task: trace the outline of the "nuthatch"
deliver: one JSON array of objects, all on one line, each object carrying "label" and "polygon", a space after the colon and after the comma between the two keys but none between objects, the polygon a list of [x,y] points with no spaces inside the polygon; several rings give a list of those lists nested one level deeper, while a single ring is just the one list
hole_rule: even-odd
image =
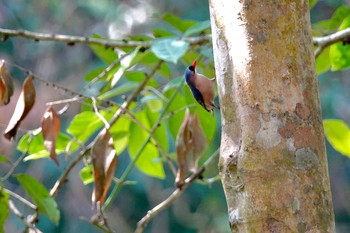
[{"label": "nuthatch", "polygon": [[211,79],[210,79],[205,76],[201,74],[196,73],[196,61],[194,61],[194,63],[190,66],[186,68],[185,72],[185,76],[186,82],[190,88],[193,95],[196,100],[199,104],[203,106],[203,108],[209,112],[212,112],[214,108],[220,109],[220,107],[215,105],[214,102],[214,98],[215,96],[213,88],[213,83],[215,82],[215,78]]}]

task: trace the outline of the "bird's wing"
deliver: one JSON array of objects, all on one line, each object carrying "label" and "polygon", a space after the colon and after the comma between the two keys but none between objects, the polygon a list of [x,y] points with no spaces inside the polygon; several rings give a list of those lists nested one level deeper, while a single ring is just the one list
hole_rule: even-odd
[{"label": "bird's wing", "polygon": [[205,110],[209,112],[210,111],[206,108],[203,97],[201,93],[197,88],[193,87],[191,87],[191,90],[194,97],[199,104],[202,105]]}]

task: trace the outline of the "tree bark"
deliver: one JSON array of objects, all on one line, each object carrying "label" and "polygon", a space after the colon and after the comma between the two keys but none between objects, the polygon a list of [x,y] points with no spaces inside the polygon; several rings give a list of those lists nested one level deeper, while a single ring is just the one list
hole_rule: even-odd
[{"label": "tree bark", "polygon": [[334,218],[323,132],[312,42],[308,4],[308,0],[209,0],[216,75],[221,106],[222,134],[219,168],[227,201],[230,227],[232,232],[335,232]]}]

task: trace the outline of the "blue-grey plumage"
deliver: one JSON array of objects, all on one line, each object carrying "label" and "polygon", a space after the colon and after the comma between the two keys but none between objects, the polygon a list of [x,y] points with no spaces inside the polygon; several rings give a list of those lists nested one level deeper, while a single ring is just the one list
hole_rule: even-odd
[{"label": "blue-grey plumage", "polygon": [[196,73],[196,61],[194,61],[193,65],[190,66],[186,68],[185,73],[185,78],[186,82],[190,88],[193,95],[196,100],[199,104],[203,106],[203,108],[209,112],[212,112],[214,108],[220,109],[219,107],[214,104],[214,98],[215,96],[213,88],[213,83],[215,82],[215,78],[211,79],[208,78],[201,74]]}]

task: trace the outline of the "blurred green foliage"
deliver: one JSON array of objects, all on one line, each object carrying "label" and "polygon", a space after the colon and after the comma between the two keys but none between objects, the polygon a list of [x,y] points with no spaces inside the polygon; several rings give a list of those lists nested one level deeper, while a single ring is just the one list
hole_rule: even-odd
[{"label": "blurred green foliage", "polygon": [[[78,45],[67,47],[59,44],[37,43],[9,40],[0,44],[0,55],[11,62],[27,67],[46,79],[88,96],[96,96],[99,111],[106,120],[110,119],[127,97],[137,89],[156,65],[162,60],[162,64],[145,86],[129,109],[132,116],[125,114],[110,129],[119,160],[116,177],[121,177],[125,169],[138,153],[165,106],[169,106],[161,123],[136,162],[136,167],[127,179],[138,181],[136,186],[124,186],[107,213],[111,226],[121,232],[131,232],[142,217],[152,208],[167,197],[174,188],[174,175],[168,162],[175,164],[175,140],[187,107],[198,114],[208,142],[208,146],[203,156],[204,160],[219,146],[220,134],[220,119],[217,111],[213,117],[196,103],[188,87],[181,87],[174,101],[168,102],[183,80],[183,70],[196,59],[198,63],[198,71],[214,78],[214,68],[211,44],[190,46],[186,37],[210,35],[210,25],[207,2],[182,0],[174,2],[154,1],[102,1],[98,3],[93,1],[78,1],[73,3],[54,1],[40,1],[35,4],[0,1],[0,23],[9,27],[29,29],[42,32],[92,35],[96,38],[111,37],[116,40],[135,41],[151,41],[151,48],[145,49],[140,46],[132,49],[116,50],[97,45],[86,47]],[[52,199],[48,200],[48,191],[30,176],[37,177],[47,187],[51,187],[64,168],[78,152],[81,145],[90,143],[104,124],[100,117],[96,115],[92,102],[88,99],[70,107],[67,113],[61,117],[63,122],[56,148],[63,166],[57,169],[49,160],[34,161],[18,167],[18,172],[27,173],[31,176],[20,175],[19,181],[42,213],[55,223],[60,222],[57,227],[44,219],[39,219],[38,227],[46,232],[74,232],[78,231],[95,232],[93,226],[85,219],[78,222],[78,215],[88,220],[92,214],[90,201],[92,174],[91,161],[87,158],[72,173],[69,181],[59,194],[57,200],[61,218]],[[214,163],[206,171],[203,182],[192,185],[177,202],[154,220],[144,232],[228,232],[227,213],[223,191],[219,182],[206,184],[207,178],[215,177],[219,171]],[[341,95],[343,107],[349,109],[349,101],[344,99],[346,87],[350,87],[350,81],[329,80],[333,74],[328,71],[346,70],[350,65],[349,48],[340,42],[324,50],[315,62],[319,74],[323,73],[320,84],[323,112],[326,117],[341,117],[350,120],[350,113],[335,106],[334,93]],[[321,36],[349,27],[349,8],[338,1],[310,1],[313,7],[312,15],[325,13],[327,19],[313,24],[314,36]],[[26,160],[46,158],[50,155],[45,149],[41,132],[34,135],[23,133],[18,143],[18,151],[29,151]],[[329,121],[324,122],[326,136],[337,151],[348,154],[345,135],[348,130],[345,121]],[[38,101],[37,105],[44,106],[47,101],[72,97],[63,90],[38,87],[45,97]],[[350,215],[335,196],[336,219],[350,220]],[[13,215],[4,226],[9,232],[24,228]],[[343,177],[348,188],[350,176],[349,164],[346,159]],[[11,178],[3,183],[11,189],[17,188],[18,182]],[[37,122],[43,109],[38,107],[32,121]],[[22,79],[23,73],[13,69],[12,76]],[[350,224],[341,222],[340,229],[350,229]],[[0,208],[7,208],[5,199],[0,199]],[[106,104],[105,100],[113,100],[113,106]],[[0,220],[7,216],[5,211],[0,216]],[[31,190],[30,181],[33,185],[38,192]],[[43,200],[48,201],[48,209],[44,209],[46,205]],[[85,83],[95,80],[90,86]],[[39,126],[35,123],[28,128]],[[344,88],[339,92],[339,84]],[[334,157],[331,150],[330,161]],[[332,160],[330,168],[332,178]],[[64,154],[69,154],[64,161]]]}]

